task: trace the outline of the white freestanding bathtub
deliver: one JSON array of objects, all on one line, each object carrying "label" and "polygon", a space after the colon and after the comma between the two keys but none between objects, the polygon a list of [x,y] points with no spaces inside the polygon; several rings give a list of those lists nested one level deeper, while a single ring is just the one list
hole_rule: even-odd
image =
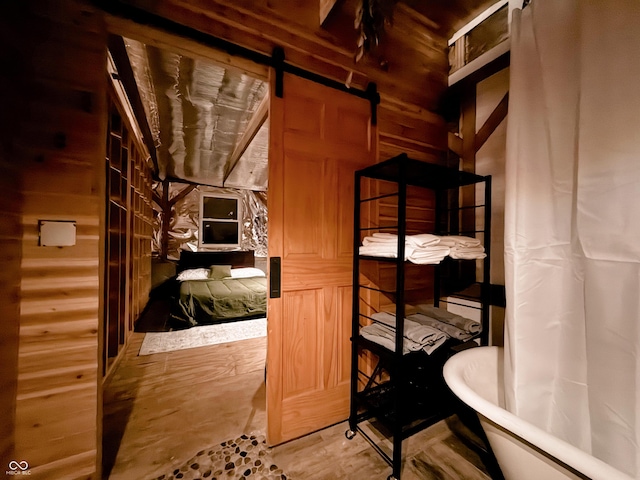
[{"label": "white freestanding bathtub", "polygon": [[476,411],[499,465],[506,480],[539,480],[574,479],[609,480],[633,480],[632,478],[600,460],[564,441],[559,439],[510,413],[504,407],[503,374],[502,376],[503,349],[498,347],[478,347],[459,352],[446,362],[444,369],[444,375],[447,385],[463,402]]}]

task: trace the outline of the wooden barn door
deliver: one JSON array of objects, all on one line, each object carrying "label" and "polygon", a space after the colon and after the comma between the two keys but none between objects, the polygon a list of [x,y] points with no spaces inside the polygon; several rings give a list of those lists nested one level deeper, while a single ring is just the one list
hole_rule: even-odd
[{"label": "wooden barn door", "polygon": [[368,101],[285,73],[283,98],[276,97],[272,78],[270,121],[269,193],[268,198],[269,226],[269,258],[281,258],[281,290],[278,298],[268,298],[267,397],[268,442],[273,445],[301,436],[346,419],[349,411],[351,302],[354,171],[375,162],[376,139],[371,122],[371,107]]}]

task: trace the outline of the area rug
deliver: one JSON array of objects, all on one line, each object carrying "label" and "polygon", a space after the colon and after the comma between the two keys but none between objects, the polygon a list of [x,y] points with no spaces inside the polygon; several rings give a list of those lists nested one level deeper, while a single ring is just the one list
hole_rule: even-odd
[{"label": "area rug", "polygon": [[154,478],[154,480],[175,480],[179,479],[190,480],[204,479],[213,480],[237,480],[241,479],[270,480],[286,480],[290,478],[278,467],[274,464],[270,456],[263,436],[242,435],[237,438],[226,441],[210,449],[200,451],[181,466],[168,473]]},{"label": "area rug", "polygon": [[266,336],[266,318],[245,320],[212,325],[195,326],[189,329],[167,332],[150,332],[146,333],[139,352],[139,356],[212,345]]}]

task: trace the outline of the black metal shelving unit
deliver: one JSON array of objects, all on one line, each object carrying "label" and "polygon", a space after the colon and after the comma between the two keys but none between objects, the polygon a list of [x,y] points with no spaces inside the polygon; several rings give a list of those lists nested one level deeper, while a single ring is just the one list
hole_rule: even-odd
[{"label": "black metal shelving unit", "polygon": [[[477,337],[484,346],[488,342],[490,294],[490,243],[491,177],[478,175],[416,160],[404,154],[359,170],[355,174],[352,340],[351,405],[347,438],[351,439],[360,431],[393,469],[387,480],[400,480],[402,461],[402,441],[412,435],[454,413],[455,402],[442,377],[442,368],[447,359],[455,352],[468,346],[469,342],[450,339],[430,355],[420,351],[403,354],[403,344],[405,309],[405,237],[407,233],[407,186],[415,186],[432,190],[435,194],[435,227],[432,233],[440,235],[460,235],[482,237],[486,255],[479,278],[475,278],[476,260],[455,260],[448,257],[433,267],[434,281],[433,303],[436,308],[445,303],[456,303],[457,299],[474,301],[479,309],[482,329]],[[360,311],[362,289],[371,289],[394,297],[396,322],[395,351],[390,350],[359,335],[361,324],[373,320]],[[388,262],[396,266],[395,291],[385,291],[359,284],[362,261]],[[362,237],[376,231],[398,233],[397,258],[389,258],[358,255]],[[361,211],[363,204],[382,200],[389,197],[397,197],[397,225],[361,225]],[[363,178],[396,183],[396,193],[361,198]],[[374,422],[392,441],[392,452],[388,453],[362,429],[361,424],[366,421]],[[484,184],[484,194],[471,205],[460,205],[460,187]],[[377,358],[377,364],[371,373],[360,370],[359,359],[363,351],[372,352]],[[462,215],[472,216],[474,226],[481,217],[483,227],[465,231]],[[459,282],[459,276],[465,263],[472,266],[473,281]]]}]

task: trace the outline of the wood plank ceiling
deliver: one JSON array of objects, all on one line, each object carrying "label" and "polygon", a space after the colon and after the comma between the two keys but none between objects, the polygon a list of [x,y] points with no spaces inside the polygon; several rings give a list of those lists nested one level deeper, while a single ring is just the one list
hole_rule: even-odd
[{"label": "wood plank ceiling", "polygon": [[431,20],[435,31],[445,38],[449,38],[456,32],[480,14],[497,2],[497,0],[403,0],[402,3],[422,16]]}]

